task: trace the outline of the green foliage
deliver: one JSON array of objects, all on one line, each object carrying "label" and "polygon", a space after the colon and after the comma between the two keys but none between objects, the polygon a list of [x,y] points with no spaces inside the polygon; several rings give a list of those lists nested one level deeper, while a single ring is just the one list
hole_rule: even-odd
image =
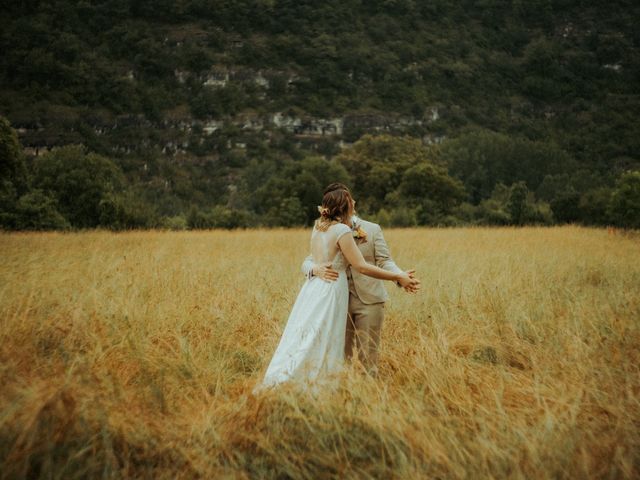
[{"label": "green foliage", "polygon": [[580,197],[578,208],[580,212],[580,218],[583,223],[594,225],[605,225],[611,222],[611,216],[609,210],[612,197],[612,188],[605,186],[601,186],[585,191]]},{"label": "green foliage", "polygon": [[387,196],[393,194],[400,186],[407,171],[412,167],[430,162],[429,152],[417,139],[384,135],[377,136],[365,135],[350,148],[337,155],[336,160],[345,167],[352,179],[352,189],[358,200],[358,209],[363,211],[372,213],[382,208],[385,204]]},{"label": "green foliage", "polygon": [[394,226],[404,226],[438,224],[467,196],[463,184],[458,180],[451,177],[444,166],[435,163],[436,155],[418,140],[407,137],[377,136],[365,135],[349,149],[342,152],[336,158],[347,170],[353,179],[353,190],[358,202],[358,210],[370,213],[378,213],[384,221]]},{"label": "green foliage", "polygon": [[529,214],[527,207],[527,200],[528,190],[524,182],[518,182],[512,186],[508,202],[508,208],[511,220],[514,224],[519,225],[524,224]]},{"label": "green foliage", "polygon": [[[264,224],[272,226],[276,225],[289,226],[311,224],[318,216],[317,207],[322,199],[324,188],[333,182],[351,183],[349,174],[340,163],[315,156],[309,156],[300,160],[286,159],[275,159],[271,161],[252,161],[244,171],[241,195],[257,214],[264,217]],[[293,213],[297,208],[299,213]]]},{"label": "green foliage", "polygon": [[198,93],[190,99],[190,108],[196,118],[207,118],[209,117],[218,118],[224,115],[234,115],[250,104],[249,99],[244,91],[240,86],[234,85],[231,85],[219,88],[205,87]]},{"label": "green foliage", "polygon": [[161,222],[161,227],[171,230],[186,230],[189,226],[186,218],[180,214],[176,216],[163,218]]},{"label": "green foliage", "polygon": [[[217,193],[213,205],[203,196],[203,205],[193,205],[185,214],[179,198],[192,196],[195,183],[187,176],[177,176],[176,166],[168,163],[162,167],[172,180],[160,183],[157,196],[148,188],[126,186],[121,169],[112,161],[78,146],[59,148],[32,161],[34,188],[20,195],[14,185],[15,171],[20,180],[20,169],[11,171],[0,185],[0,226],[11,229],[32,230],[101,227],[120,229],[160,227],[179,230],[187,228],[242,228],[261,225],[293,227],[309,224],[317,217],[316,207],[327,184],[338,181],[352,186],[360,210],[368,218],[385,226],[394,226],[482,224],[500,225],[550,224],[555,221],[612,224],[637,229],[638,172],[625,173],[613,188],[602,184],[602,179],[588,171],[546,174],[538,184],[535,194],[522,179],[507,186],[502,181],[495,184],[490,195],[476,204],[470,201],[462,179],[450,176],[445,165],[465,165],[456,155],[463,151],[463,160],[469,150],[461,149],[475,134],[446,142],[439,148],[425,147],[420,141],[406,137],[366,136],[331,160],[291,149],[292,156],[271,157],[269,153],[259,161],[254,158],[247,165],[237,164],[241,174],[226,194]],[[495,177],[505,171],[504,164],[515,151],[516,158],[526,158],[526,153],[557,158],[555,147],[484,132],[484,140],[498,139],[475,144],[484,147],[481,164]],[[534,164],[520,170],[521,176],[541,177]],[[15,136],[9,131],[9,144],[15,145]],[[260,145],[250,147],[260,152]]]},{"label": "green foliage", "polygon": [[449,176],[445,168],[429,163],[423,162],[411,167],[404,172],[399,188],[403,200],[405,204],[422,206],[425,211],[431,211],[431,215],[444,215],[450,213],[452,209],[465,199],[467,195],[462,182]]},{"label": "green foliage", "polygon": [[30,190],[28,175],[22,149],[15,131],[4,117],[0,117],[0,227],[4,228],[26,230],[67,229],[70,225],[57,209],[57,204],[55,200],[38,189]]},{"label": "green foliage", "polygon": [[350,184],[351,180],[350,176],[346,169],[337,161],[329,161],[320,157],[311,156],[303,159],[297,165],[298,172],[293,179],[293,191],[301,206],[304,213],[302,223],[310,224],[318,216],[317,206],[322,198],[325,187],[331,183],[336,182],[340,182],[346,184]]},{"label": "green foliage", "polygon": [[559,195],[551,200],[550,206],[556,218],[560,222],[569,223],[578,222],[580,218],[580,208],[579,210],[580,195],[574,191],[569,191]]},{"label": "green foliage", "polygon": [[452,175],[462,180],[474,204],[489,196],[497,183],[510,184],[523,181],[529,189],[534,190],[538,188],[545,176],[570,171],[575,162],[568,154],[554,144],[512,137],[504,134],[482,130],[471,132],[445,143],[440,151],[441,157],[448,165]]},{"label": "green foliage", "polygon": [[306,220],[302,203],[298,197],[288,197],[283,199],[277,207],[273,207],[267,212],[265,221],[268,226],[283,226],[287,227],[302,226]]},{"label": "green foliage", "polygon": [[552,211],[547,203],[536,199],[534,194],[528,190],[524,182],[518,182],[510,186],[500,183],[496,185],[490,198],[483,200],[478,206],[465,202],[455,209],[449,218],[459,223],[487,225],[547,225],[552,224],[554,220]]},{"label": "green foliage", "polygon": [[13,185],[13,183],[8,180],[2,180],[0,183],[0,228],[16,228],[16,218],[17,216],[16,211],[17,193]]},{"label": "green foliage", "polygon": [[626,173],[621,176],[611,197],[610,210],[610,214],[613,221],[617,225],[627,228],[640,228],[640,171]]},{"label": "green foliage", "polygon": [[417,225],[417,220],[415,210],[405,207],[398,207],[391,210],[390,217],[390,226],[399,227],[412,227]]},{"label": "green foliage", "polygon": [[35,187],[41,189],[56,200],[59,210],[72,225],[82,228],[94,227],[102,225],[105,202],[111,202],[113,194],[122,188],[124,180],[122,173],[118,166],[108,159],[93,153],[87,153],[82,146],[67,146],[56,149],[34,160],[34,172],[33,183]]},{"label": "green foliage", "polygon": [[27,172],[24,160],[22,149],[15,131],[6,118],[0,116],[0,182],[9,182],[11,186],[5,188],[15,188],[16,193],[23,193],[28,189]]},{"label": "green foliage", "polygon": [[200,209],[193,207],[189,210],[186,221],[189,228],[194,229],[210,229],[217,228],[226,229],[245,228],[251,225],[251,214],[244,210],[231,209],[223,206],[216,206],[210,209]]},{"label": "green foliage", "polygon": [[[0,109],[20,130],[23,144],[33,148],[85,144],[85,161],[103,174],[63,173],[63,179],[38,173],[40,158],[27,166],[42,193],[73,227],[109,226],[113,228],[150,227],[187,218],[190,204],[200,211],[187,225],[234,225],[235,212],[249,212],[240,225],[310,225],[324,185],[336,180],[353,185],[361,212],[393,225],[452,224],[459,222],[515,223],[548,222],[552,211],[555,222],[634,225],[623,212],[627,196],[615,185],[625,171],[640,169],[637,111],[640,107],[637,78],[640,67],[637,28],[640,6],[625,1],[619,9],[603,3],[485,0],[481,2],[349,1],[304,2],[251,0],[227,3],[216,0],[78,2],[60,1],[7,3],[0,33]],[[5,228],[15,228],[18,200],[30,192],[30,181],[17,137],[7,121],[0,118],[0,221]],[[309,136],[272,127],[244,128],[247,115],[262,121],[275,112],[286,112],[304,122],[311,117],[344,118],[342,135]],[[499,183],[514,189],[512,202],[496,200],[493,195]],[[124,177],[95,162],[95,154],[122,168]],[[400,141],[390,135],[370,136],[381,132],[411,136]],[[425,147],[420,140],[441,142],[438,147]],[[205,125],[216,119],[216,132]],[[356,143],[343,151],[344,141]],[[299,203],[302,215],[293,212]]]},{"label": "green foliage", "polygon": [[98,205],[99,211],[99,224],[103,226],[118,230],[141,228],[148,228],[156,226],[156,222],[157,214],[151,205],[137,195],[130,191],[119,193],[108,193],[103,196]]},{"label": "green foliage", "polygon": [[537,196],[541,199],[549,202],[556,221],[563,223],[570,222],[580,222],[586,224],[605,225],[612,222],[608,211],[612,189],[611,175],[603,176],[584,170],[579,170],[570,174],[547,175],[536,190]]},{"label": "green foliage", "polygon": [[70,224],[60,213],[57,209],[55,200],[45,194],[40,190],[35,189],[20,197],[16,203],[15,211],[16,213],[14,229],[23,230],[53,230],[66,229],[70,228]]}]

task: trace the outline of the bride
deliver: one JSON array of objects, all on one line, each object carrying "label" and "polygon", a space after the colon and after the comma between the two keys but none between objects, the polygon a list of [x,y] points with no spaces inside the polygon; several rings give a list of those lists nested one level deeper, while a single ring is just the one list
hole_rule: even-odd
[{"label": "bride", "polygon": [[361,273],[375,278],[397,282],[403,287],[415,286],[419,282],[404,272],[392,273],[367,263],[351,234],[351,218],[354,213],[354,202],[347,190],[337,190],[325,193],[320,209],[321,216],[315,223],[311,237],[311,253],[315,264],[330,263],[333,269],[339,272],[337,282],[327,282],[318,277],[313,277],[304,283],[294,304],[278,346],[270,362],[262,383],[256,386],[254,392],[289,381],[314,389],[317,384],[334,382],[343,365],[346,326],[349,294],[346,270],[349,265]]}]

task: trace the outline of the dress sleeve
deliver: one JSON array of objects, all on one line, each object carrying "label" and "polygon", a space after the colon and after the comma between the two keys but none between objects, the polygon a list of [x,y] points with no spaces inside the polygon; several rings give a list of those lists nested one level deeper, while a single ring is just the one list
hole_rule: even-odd
[{"label": "dress sleeve", "polygon": [[336,244],[340,238],[345,234],[347,233],[351,233],[351,229],[346,225],[342,223],[338,224],[334,227],[336,236]]}]

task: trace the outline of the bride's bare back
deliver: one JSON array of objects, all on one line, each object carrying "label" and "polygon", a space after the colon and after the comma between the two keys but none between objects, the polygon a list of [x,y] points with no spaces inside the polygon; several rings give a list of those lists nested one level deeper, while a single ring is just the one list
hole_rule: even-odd
[{"label": "bride's bare back", "polygon": [[311,255],[315,264],[332,263],[333,268],[337,270],[343,270],[346,266],[341,254],[339,257],[340,249],[338,241],[343,235],[351,231],[348,226],[342,223],[335,223],[329,227],[326,231],[321,231],[314,227],[311,238]]}]

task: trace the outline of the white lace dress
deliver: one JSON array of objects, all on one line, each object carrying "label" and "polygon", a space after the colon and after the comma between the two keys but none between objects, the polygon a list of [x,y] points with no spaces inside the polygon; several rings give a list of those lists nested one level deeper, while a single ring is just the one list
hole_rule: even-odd
[{"label": "white lace dress", "polygon": [[278,346],[270,362],[263,381],[255,387],[254,392],[283,382],[292,381],[308,390],[314,391],[319,387],[327,387],[335,384],[335,374],[341,371],[344,363],[344,351],[349,292],[346,274],[347,263],[338,247],[337,241],[342,235],[352,232],[349,227],[341,223],[332,225],[327,231],[321,232],[314,228],[311,239],[311,251],[314,263],[331,262],[333,268],[339,272],[338,280],[334,282],[327,282],[318,277],[313,277],[305,282],[298,295],[290,314]]}]

